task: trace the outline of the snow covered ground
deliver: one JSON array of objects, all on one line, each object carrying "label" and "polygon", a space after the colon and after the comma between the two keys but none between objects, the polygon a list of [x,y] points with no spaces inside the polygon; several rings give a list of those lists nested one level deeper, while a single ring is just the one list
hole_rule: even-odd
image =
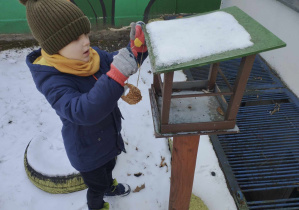
[{"label": "snow covered ground", "polygon": [[[0,209],[7,210],[17,209],[22,210],[54,210],[65,210],[82,209],[87,210],[86,201],[86,190],[67,194],[50,194],[39,189],[30,182],[25,173],[23,159],[25,149],[29,141],[33,141],[28,156],[28,160],[36,170],[53,175],[62,174],[66,175],[75,171],[70,165],[64,151],[60,134],[61,124],[60,120],[44,98],[36,89],[25,61],[25,57],[32,49],[13,50],[0,52],[0,181]],[[129,183],[133,191],[138,186],[145,184],[145,188],[139,192],[133,193],[123,198],[112,198],[106,199],[110,204],[113,210],[154,210],[159,209],[164,210],[168,209],[168,203],[170,187],[171,165],[170,161],[171,157],[166,139],[155,139],[148,92],[152,79],[151,67],[147,58],[141,69],[138,87],[142,91],[143,99],[136,105],[129,105],[120,99],[119,104],[124,117],[122,134],[126,143],[127,153],[119,156],[113,176],[120,182]],[[210,210],[232,210],[236,209],[234,202],[227,188],[224,176],[220,168],[208,136],[201,136],[198,153],[194,182],[193,193],[201,198]],[[175,80],[180,81],[185,80],[184,74],[180,72],[175,72]],[[136,86],[138,73],[129,78],[129,83]],[[164,157],[168,167],[158,167]],[[139,172],[143,174],[138,177],[133,175]],[[210,173],[215,172],[215,177]]]}]

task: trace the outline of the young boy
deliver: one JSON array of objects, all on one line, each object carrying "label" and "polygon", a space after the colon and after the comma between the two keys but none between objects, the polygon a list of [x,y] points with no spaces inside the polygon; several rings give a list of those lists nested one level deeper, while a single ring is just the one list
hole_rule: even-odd
[{"label": "young boy", "polygon": [[[88,19],[77,6],[66,0],[20,0],[26,7],[27,19],[32,33],[42,48],[34,51],[28,55],[26,61],[38,90],[44,95],[63,123],[62,134],[67,155],[73,167],[80,172],[85,183],[88,187],[87,196],[88,209],[109,209],[109,204],[103,200],[103,196],[124,196],[130,193],[130,187],[126,184],[117,183],[116,179],[112,179],[112,171],[115,165],[115,157],[125,150],[121,133],[121,120],[122,116],[117,103],[124,91],[124,83],[130,75],[136,73],[137,69],[136,57],[141,55],[144,51],[143,59],[147,57],[147,49],[145,45],[143,33],[139,23],[133,23],[130,36],[131,40],[131,47],[124,48],[115,53],[108,53],[96,47],[91,48],[88,34],[90,30],[90,23]],[[135,40],[138,46],[134,46],[135,34],[140,38]]]}]

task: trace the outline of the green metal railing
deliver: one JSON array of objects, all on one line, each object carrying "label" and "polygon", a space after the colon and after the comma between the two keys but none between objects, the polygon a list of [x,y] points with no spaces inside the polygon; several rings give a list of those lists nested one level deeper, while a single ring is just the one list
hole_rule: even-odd
[{"label": "green metal railing", "polygon": [[[216,10],[220,8],[221,0],[117,0],[69,0],[78,6],[89,18],[92,24],[101,27],[110,26],[119,27],[128,25],[133,21],[143,20],[145,23],[150,19],[159,17],[165,14],[194,13],[201,13]],[[30,31],[26,19],[26,12],[25,8],[18,0],[8,1],[1,0],[0,3],[0,34],[23,33],[29,33]]]}]

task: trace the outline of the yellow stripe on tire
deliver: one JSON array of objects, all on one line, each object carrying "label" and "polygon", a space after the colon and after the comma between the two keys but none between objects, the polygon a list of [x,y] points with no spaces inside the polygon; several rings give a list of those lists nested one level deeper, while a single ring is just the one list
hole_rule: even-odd
[{"label": "yellow stripe on tire", "polygon": [[70,193],[86,189],[87,187],[84,183],[83,179],[79,173],[65,176],[50,176],[44,175],[36,171],[32,168],[28,162],[27,155],[27,151],[30,144],[30,142],[29,142],[26,148],[24,155],[24,165],[26,173],[30,181],[37,187],[42,190],[52,194],[63,194]]}]

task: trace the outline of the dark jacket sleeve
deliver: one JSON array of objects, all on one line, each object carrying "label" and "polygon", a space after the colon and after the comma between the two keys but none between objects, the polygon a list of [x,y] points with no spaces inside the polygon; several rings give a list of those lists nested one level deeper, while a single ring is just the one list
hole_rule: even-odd
[{"label": "dark jacket sleeve", "polygon": [[102,59],[100,60],[105,59],[106,62],[101,62],[101,64],[100,69],[103,74],[106,74],[110,69],[110,65],[111,65],[113,61],[113,57],[118,54],[118,51],[113,52],[109,53],[111,52],[102,51],[100,51],[98,52],[101,58]]},{"label": "dark jacket sleeve", "polygon": [[123,92],[123,88],[116,82],[105,75],[102,75],[95,84],[93,88],[91,88],[89,92],[81,94],[74,85],[74,84],[64,77],[55,76],[44,82],[42,86],[41,91],[59,116],[68,120],[75,124],[84,125],[92,125],[100,122],[112,112],[116,105]]}]

